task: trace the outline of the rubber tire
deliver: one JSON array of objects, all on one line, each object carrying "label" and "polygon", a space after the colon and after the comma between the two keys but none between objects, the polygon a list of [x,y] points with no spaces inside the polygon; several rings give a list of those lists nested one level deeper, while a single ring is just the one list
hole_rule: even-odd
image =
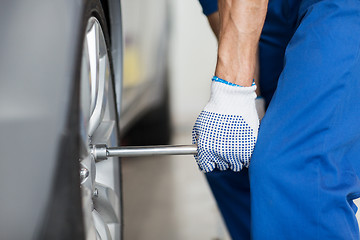
[{"label": "rubber tire", "polygon": [[[85,36],[85,31],[89,17],[95,16],[99,22],[102,28],[107,46],[110,47],[110,39],[105,16],[100,0],[87,0],[85,3],[82,25],[82,33],[79,39],[78,46],[79,51],[76,56],[78,60],[77,72],[73,74],[74,78],[73,96],[70,102],[68,123],[64,131],[64,135],[60,143],[58,158],[57,173],[55,177],[49,202],[46,213],[45,220],[39,233],[39,236],[35,239],[54,240],[85,239],[85,232],[83,218],[80,185],[80,175],[79,177],[80,166],[79,162],[80,156],[79,115],[79,107],[80,101],[79,97],[80,89],[80,74],[83,44],[83,40]],[[111,52],[108,48],[110,66],[112,65]],[[120,207],[122,210],[122,199],[120,199],[121,203]],[[120,187],[121,185],[121,175],[120,177]],[[120,229],[121,234],[124,232]],[[120,224],[122,228],[122,221]],[[118,171],[121,173],[121,169]]]}]

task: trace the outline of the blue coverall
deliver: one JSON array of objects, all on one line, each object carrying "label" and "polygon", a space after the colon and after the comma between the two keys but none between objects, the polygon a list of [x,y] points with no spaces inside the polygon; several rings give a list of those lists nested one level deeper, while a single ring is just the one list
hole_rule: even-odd
[{"label": "blue coverall", "polygon": [[[360,197],[360,97],[360,60],[359,56],[360,42],[360,0],[269,0],[268,12],[260,40],[260,87],[262,95],[269,106],[261,124],[257,143],[251,161],[249,171],[245,168],[242,172],[216,171],[206,174],[209,183],[230,233],[233,239],[275,240],[307,239],[347,239],[360,239],[358,226],[355,214],[357,209],[352,199]],[[217,0],[200,0],[205,16],[217,11]]]}]

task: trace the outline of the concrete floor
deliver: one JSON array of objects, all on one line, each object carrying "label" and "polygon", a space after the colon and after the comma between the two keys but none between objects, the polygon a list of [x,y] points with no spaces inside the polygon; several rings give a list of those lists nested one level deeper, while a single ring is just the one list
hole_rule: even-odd
[{"label": "concrete floor", "polygon": [[[207,240],[224,240],[229,239],[218,210],[204,176],[197,168],[196,164],[192,156],[170,156],[172,157],[142,158],[123,159],[123,175],[125,240],[182,240],[186,239]],[[190,144],[189,132],[179,130],[175,135],[174,144]]]}]

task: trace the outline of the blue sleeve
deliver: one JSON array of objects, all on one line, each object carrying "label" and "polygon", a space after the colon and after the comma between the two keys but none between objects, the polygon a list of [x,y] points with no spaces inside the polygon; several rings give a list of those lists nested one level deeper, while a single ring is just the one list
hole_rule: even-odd
[{"label": "blue sleeve", "polygon": [[217,11],[218,9],[218,1],[216,0],[199,0],[200,3],[203,9],[203,13],[207,16]]}]

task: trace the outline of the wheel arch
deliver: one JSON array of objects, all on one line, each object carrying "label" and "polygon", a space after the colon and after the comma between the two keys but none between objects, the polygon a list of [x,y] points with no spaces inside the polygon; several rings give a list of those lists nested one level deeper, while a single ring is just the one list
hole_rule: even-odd
[{"label": "wheel arch", "polygon": [[104,9],[109,32],[111,40],[111,53],[114,72],[114,81],[116,100],[117,107],[118,119],[120,119],[121,107],[122,89],[123,71],[123,43],[122,20],[122,11],[121,4],[120,0],[100,0],[102,4]]}]

